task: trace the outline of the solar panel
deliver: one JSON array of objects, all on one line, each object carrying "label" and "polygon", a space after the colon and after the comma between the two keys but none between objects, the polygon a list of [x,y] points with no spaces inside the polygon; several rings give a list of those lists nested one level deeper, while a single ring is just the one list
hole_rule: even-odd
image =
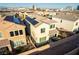
[{"label": "solar panel", "polygon": [[31,18],[27,16],[26,19],[33,25],[37,25],[35,24],[40,23],[34,19]]},{"label": "solar panel", "polygon": [[15,18],[14,16],[6,16],[4,20],[5,20],[16,23],[20,23],[21,22],[19,18]]},{"label": "solar panel", "polygon": [[4,20],[10,21],[13,22],[13,16],[6,16]]}]

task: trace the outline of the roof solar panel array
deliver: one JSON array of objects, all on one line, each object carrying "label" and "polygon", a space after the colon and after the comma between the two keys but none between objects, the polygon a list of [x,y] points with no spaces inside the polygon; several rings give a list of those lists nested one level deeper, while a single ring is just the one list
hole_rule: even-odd
[{"label": "roof solar panel array", "polygon": [[[21,20],[20,18],[17,18],[13,16],[6,16],[4,20],[6,20],[12,22],[19,24],[22,23]],[[36,25],[38,23],[40,23],[34,19],[36,18],[30,18],[28,15],[26,18],[32,25]],[[23,22],[24,25],[25,22]],[[27,24],[25,24],[25,25],[26,25]]]},{"label": "roof solar panel array", "polygon": [[15,18],[14,16],[6,16],[4,20],[5,20],[16,23],[20,23],[21,22],[19,18]]},{"label": "roof solar panel array", "polygon": [[6,20],[12,22],[13,22],[13,16],[6,16],[4,20]]},{"label": "roof solar panel array", "polygon": [[27,16],[26,19],[33,25],[35,25],[39,23],[39,22],[34,19],[31,18]]}]

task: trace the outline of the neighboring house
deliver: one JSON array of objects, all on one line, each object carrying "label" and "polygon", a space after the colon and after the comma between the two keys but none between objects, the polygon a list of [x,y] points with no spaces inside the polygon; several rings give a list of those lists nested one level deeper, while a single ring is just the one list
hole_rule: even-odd
[{"label": "neighboring house", "polygon": [[55,26],[56,22],[56,21],[48,19],[49,18],[45,18],[39,15],[33,14],[30,15],[29,13],[29,16],[26,17],[25,23],[27,27],[27,31],[29,34],[30,35],[31,35],[33,39],[34,39],[37,44],[45,43],[46,42],[50,40],[48,39],[52,36],[55,36],[57,33],[56,28],[56,24]]},{"label": "neighboring house", "polygon": [[[29,16],[26,16],[26,19],[23,20],[19,17],[11,16],[7,16],[5,19],[5,20],[10,21],[14,23],[22,24],[26,26],[27,29],[26,30],[27,34],[31,35],[31,36],[37,44],[44,43],[42,42],[47,42],[48,41],[50,37],[55,36],[56,36],[57,33],[58,35],[56,28],[56,21],[52,20],[49,19],[33,13],[28,13]],[[27,15],[23,13],[23,15],[21,12],[20,16]],[[24,17],[25,19],[25,16]]]},{"label": "neighboring house", "polygon": [[27,45],[26,40],[25,27],[25,26],[18,24],[13,23],[8,21],[2,20],[0,20],[0,35],[1,39],[0,37],[1,41],[2,39],[6,39],[10,40],[12,48],[18,48],[16,47]]},{"label": "neighboring house", "polygon": [[76,32],[74,31],[79,31],[79,19],[75,21],[74,24],[73,31]]},{"label": "neighboring house", "polygon": [[26,19],[25,23],[27,27],[27,33],[32,36],[32,37],[35,41],[37,44],[42,43],[43,43],[49,40],[49,38],[48,33],[49,35],[48,30],[47,28],[50,27],[46,24],[38,21],[30,18],[30,17],[27,16]]},{"label": "neighboring house", "polygon": [[49,31],[48,29],[49,33],[48,31],[49,34],[49,37],[58,36],[58,32],[59,33],[57,29],[56,28],[57,22],[54,20],[48,19],[48,18],[44,20],[41,20],[42,22],[50,26],[48,27]]},{"label": "neighboring house", "polygon": [[69,31],[73,31],[74,29],[73,30],[75,22],[79,19],[78,14],[68,13],[69,12],[63,13],[65,12],[61,13],[61,12],[57,14],[53,16],[52,15],[52,19],[53,19],[58,22],[57,27],[59,28],[63,28]]}]

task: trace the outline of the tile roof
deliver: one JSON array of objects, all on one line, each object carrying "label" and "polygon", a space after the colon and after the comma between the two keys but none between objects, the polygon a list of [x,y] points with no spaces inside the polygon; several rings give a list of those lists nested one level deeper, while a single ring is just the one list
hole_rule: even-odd
[{"label": "tile roof", "polygon": [[33,26],[37,26],[36,27],[43,23],[49,24],[52,23],[56,23],[56,21],[52,20],[48,20],[48,18],[41,16],[35,13],[29,13],[28,16],[32,18],[37,18],[35,20],[39,22],[35,25]]},{"label": "tile roof", "polygon": [[51,36],[58,33],[58,31],[56,29],[54,30],[50,30],[49,32],[49,36],[53,37]]},{"label": "tile roof", "polygon": [[7,31],[10,27],[11,30],[11,28],[15,28],[15,30],[17,25],[18,28],[25,27],[25,26],[19,24],[15,24],[15,23],[3,20],[0,20],[0,30],[3,30],[7,29]]},{"label": "tile roof", "polygon": [[59,14],[52,16],[54,17],[62,19],[71,21],[75,21],[79,19],[79,15],[77,14],[70,14],[62,13],[64,14],[60,13]]},{"label": "tile roof", "polygon": [[48,18],[42,16],[35,13],[28,13],[28,14],[30,17],[34,17],[38,20],[44,20]]},{"label": "tile roof", "polygon": [[0,40],[0,47],[8,45],[10,45],[10,41],[7,39],[2,39],[4,40]]},{"label": "tile roof", "polygon": [[55,20],[47,19],[43,20],[40,20],[43,22],[47,24],[56,23],[57,23]]},{"label": "tile roof", "polygon": [[68,35],[73,35],[74,33],[74,32],[66,30],[67,29],[61,28],[56,28],[58,31],[68,33],[67,35],[70,34]]}]

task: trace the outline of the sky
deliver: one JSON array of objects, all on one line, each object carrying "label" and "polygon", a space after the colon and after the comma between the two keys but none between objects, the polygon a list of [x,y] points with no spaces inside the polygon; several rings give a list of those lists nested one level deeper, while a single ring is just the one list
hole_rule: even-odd
[{"label": "sky", "polygon": [[37,7],[40,8],[64,8],[68,6],[72,6],[73,8],[77,8],[77,7],[79,4],[79,3],[4,3],[0,3],[0,8],[5,7],[26,7],[27,8],[32,7],[33,4]]}]

